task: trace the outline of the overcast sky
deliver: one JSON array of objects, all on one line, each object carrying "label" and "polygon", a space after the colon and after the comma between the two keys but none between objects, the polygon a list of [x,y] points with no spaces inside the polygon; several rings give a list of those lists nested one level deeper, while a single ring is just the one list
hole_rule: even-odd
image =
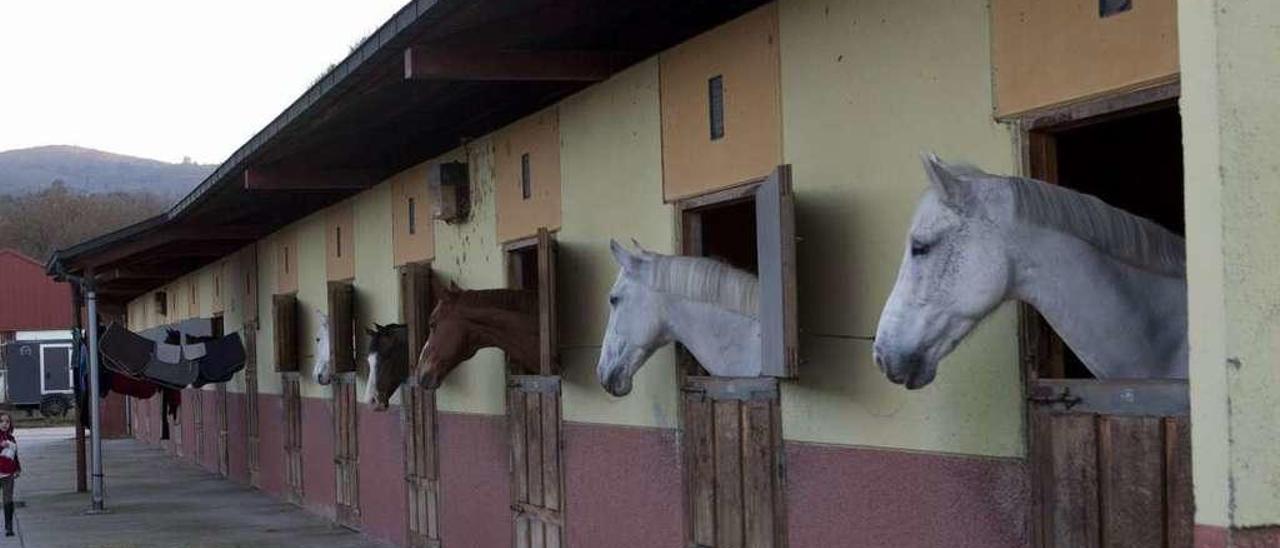
[{"label": "overcast sky", "polygon": [[408,0],[0,0],[0,151],[52,144],[75,145],[173,162],[188,156],[201,163],[220,163],[299,96],[329,65],[342,59],[355,44],[398,10]]}]

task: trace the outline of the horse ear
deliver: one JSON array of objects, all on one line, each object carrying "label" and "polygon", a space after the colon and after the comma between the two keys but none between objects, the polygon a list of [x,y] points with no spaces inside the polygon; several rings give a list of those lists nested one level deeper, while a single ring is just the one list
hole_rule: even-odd
[{"label": "horse ear", "polygon": [[633,269],[639,263],[639,258],[624,247],[615,240],[611,238],[610,243],[610,248],[616,262],[622,267],[624,271]]},{"label": "horse ear", "polygon": [[935,153],[927,153],[922,155],[924,167],[932,185],[938,192],[944,204],[956,211],[962,213],[969,211],[973,200],[972,189],[969,184],[959,178],[948,164],[944,163]]}]

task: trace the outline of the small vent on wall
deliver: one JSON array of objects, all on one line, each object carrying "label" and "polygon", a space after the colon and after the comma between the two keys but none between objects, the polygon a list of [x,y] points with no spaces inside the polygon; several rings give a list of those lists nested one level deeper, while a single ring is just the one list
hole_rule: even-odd
[{"label": "small vent on wall", "polygon": [[408,225],[408,233],[412,235],[416,234],[416,203],[414,198],[410,197],[408,200],[408,211],[407,215]]},{"label": "small vent on wall", "polygon": [[531,179],[530,158],[528,152],[521,155],[521,191],[522,199],[530,199],[532,194],[531,183]]},{"label": "small vent on wall", "polygon": [[708,97],[710,129],[710,140],[716,140],[724,137],[724,106],[723,79],[722,75],[718,75],[709,79],[708,84]]},{"label": "small vent on wall", "polygon": [[1132,0],[1099,0],[1099,15],[1104,18],[1132,10]]},{"label": "small vent on wall", "polygon": [[335,227],[335,249],[336,257],[341,258],[342,256],[342,233],[341,226],[337,226],[339,227]]}]

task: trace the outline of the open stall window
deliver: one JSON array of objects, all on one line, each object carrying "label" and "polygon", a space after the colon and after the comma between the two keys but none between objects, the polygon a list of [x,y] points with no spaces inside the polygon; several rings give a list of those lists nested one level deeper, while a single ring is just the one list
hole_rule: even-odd
[{"label": "open stall window", "polygon": [[560,397],[561,392],[556,331],[556,242],[547,228],[540,228],[535,237],[510,243],[506,247],[508,287],[536,291],[539,305],[540,375],[510,373],[508,377],[507,402],[512,466],[511,477],[511,502],[513,513],[513,534],[517,546],[560,546],[564,544],[565,506],[561,449],[563,445]]},{"label": "open stall window", "polygon": [[[1034,308],[1024,305],[1020,311],[1020,363],[1028,364],[1027,381],[1034,544],[1045,548],[1090,545],[1192,545],[1192,517],[1188,386],[1186,380],[1097,380]],[[1177,104],[1178,86],[1174,85],[1111,96],[1023,119],[1031,177],[1093,195],[1113,206],[1147,218],[1179,235],[1184,231],[1181,122]],[[1129,508],[1125,513],[1111,512],[1106,508]]]}]

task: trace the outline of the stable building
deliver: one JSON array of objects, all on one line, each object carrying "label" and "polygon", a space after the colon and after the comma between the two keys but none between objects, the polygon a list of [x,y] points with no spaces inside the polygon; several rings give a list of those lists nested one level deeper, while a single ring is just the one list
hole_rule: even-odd
[{"label": "stable building", "polygon": [[[1280,457],[1276,421],[1280,286],[1270,274],[1278,260],[1280,108],[1272,98],[1280,5],[1261,0],[1231,2],[1051,0],[684,2],[442,2],[410,2],[164,215],[55,253],[48,271],[94,278],[105,318],[138,331],[201,317],[244,339],[250,363],[233,381],[186,391],[169,440],[162,442],[158,401],[130,403],[132,435],[383,540],[406,546],[1248,546],[1280,541]],[[920,151],[1082,190],[1187,236],[1191,371],[1189,381],[1118,382],[1093,379],[1033,309],[1006,304],[967,338],[924,391],[908,391],[888,382],[872,360],[870,338],[897,271],[912,210],[925,187]],[[656,252],[711,256],[760,275],[767,374],[751,379],[713,378],[679,348],[661,349],[636,376],[631,394],[617,399],[602,390],[595,373],[616,267],[609,240],[635,240]],[[538,292],[540,374],[514,375],[500,351],[482,350],[431,391],[407,382],[382,413],[366,402],[368,326],[407,323],[413,356],[430,333],[431,276],[471,289],[519,287]],[[335,384],[319,386],[311,373],[322,358],[332,361]]]}]

